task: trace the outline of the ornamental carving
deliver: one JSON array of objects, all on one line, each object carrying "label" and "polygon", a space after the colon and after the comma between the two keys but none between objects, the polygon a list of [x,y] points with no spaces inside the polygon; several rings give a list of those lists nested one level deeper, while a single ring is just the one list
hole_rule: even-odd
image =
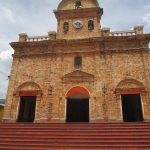
[{"label": "ornamental carving", "polygon": [[124,92],[131,93],[129,92],[134,93],[145,93],[146,90],[144,85],[140,82],[134,79],[126,79],[122,81],[117,85],[117,87],[115,93],[120,93]]},{"label": "ornamental carving", "polygon": [[33,90],[31,91],[37,90],[41,90],[40,86],[37,84],[33,82],[26,82],[22,84],[18,87],[17,91],[26,91]]}]

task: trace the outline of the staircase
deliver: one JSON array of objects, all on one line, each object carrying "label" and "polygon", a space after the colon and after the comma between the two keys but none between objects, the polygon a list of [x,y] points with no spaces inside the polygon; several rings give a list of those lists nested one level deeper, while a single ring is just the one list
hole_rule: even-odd
[{"label": "staircase", "polygon": [[90,149],[93,150],[97,149],[98,150],[102,149],[111,150],[140,150],[138,149],[146,150],[150,150],[150,122],[144,123],[101,123],[81,124],[83,123],[77,124],[60,124],[56,123],[52,124],[47,123],[33,124],[10,124],[8,123],[0,124],[0,150],[67,150],[86,150]]}]

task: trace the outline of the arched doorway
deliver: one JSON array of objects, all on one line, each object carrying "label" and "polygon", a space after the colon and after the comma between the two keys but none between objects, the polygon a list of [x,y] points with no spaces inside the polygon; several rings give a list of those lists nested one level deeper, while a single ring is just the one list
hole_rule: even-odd
[{"label": "arched doorway", "polygon": [[145,89],[143,84],[136,80],[132,79],[128,79],[121,81],[118,85],[116,91],[118,95],[120,95],[121,98],[122,112],[123,121],[126,122],[134,122],[141,121],[145,120],[143,118],[142,101],[142,94],[145,93]]},{"label": "arched doorway", "polygon": [[37,98],[39,94],[40,92],[41,94],[41,91],[39,85],[33,82],[28,82],[26,83],[25,83],[20,86],[19,87],[16,93],[20,94],[19,95],[18,113],[17,122],[34,122],[36,114]]},{"label": "arched doorway", "polygon": [[66,98],[67,100],[66,107],[66,122],[89,122],[89,93],[85,88],[81,87],[75,87],[68,91]]}]

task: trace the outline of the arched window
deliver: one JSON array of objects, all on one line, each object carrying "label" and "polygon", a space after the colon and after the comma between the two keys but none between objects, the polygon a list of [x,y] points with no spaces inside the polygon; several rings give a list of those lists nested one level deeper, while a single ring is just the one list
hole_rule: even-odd
[{"label": "arched window", "polygon": [[150,41],[148,44],[149,50],[150,48]]},{"label": "arched window", "polygon": [[74,61],[74,65],[75,69],[81,69],[82,67],[82,57],[78,56],[76,57],[75,57]]},{"label": "arched window", "polygon": [[93,20],[89,20],[88,23],[88,28],[89,30],[93,30],[94,28],[94,21]]},{"label": "arched window", "polygon": [[81,1],[80,0],[76,0],[75,4],[75,8],[78,9],[82,8]]},{"label": "arched window", "polygon": [[63,31],[65,32],[69,31],[69,23],[68,22],[64,22],[63,27]]}]

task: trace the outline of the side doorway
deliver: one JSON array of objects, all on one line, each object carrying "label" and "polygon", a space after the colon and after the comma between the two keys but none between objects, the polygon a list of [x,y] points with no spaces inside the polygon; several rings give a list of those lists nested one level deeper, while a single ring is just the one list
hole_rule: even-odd
[{"label": "side doorway", "polygon": [[141,98],[140,94],[122,94],[121,97],[122,104],[122,108],[123,118],[124,122],[134,122],[141,121],[145,120],[143,118],[143,113],[142,109]]},{"label": "side doorway", "polygon": [[36,101],[36,96],[21,96],[20,99],[19,111],[18,116],[17,122],[34,122],[35,117]]}]

